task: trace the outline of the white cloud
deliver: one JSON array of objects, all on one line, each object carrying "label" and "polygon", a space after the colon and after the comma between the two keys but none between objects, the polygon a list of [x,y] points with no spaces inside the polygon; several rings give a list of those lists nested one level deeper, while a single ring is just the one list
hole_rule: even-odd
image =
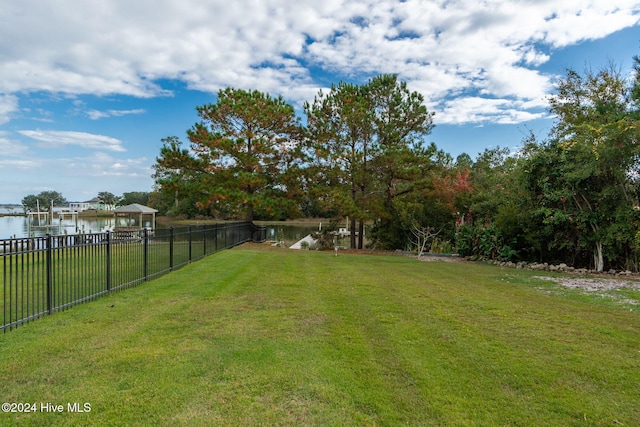
[{"label": "white cloud", "polygon": [[18,132],[23,135],[34,139],[41,142],[41,147],[52,148],[59,148],[67,146],[77,146],[88,149],[102,150],[122,152],[126,151],[122,145],[122,141],[108,136],[98,135],[83,132],[67,131],[56,131],[52,130],[48,131],[36,130],[22,130]]},{"label": "white cloud", "polygon": [[602,0],[591,0],[574,4],[570,2],[553,2],[553,13],[548,15],[543,28],[546,35],[546,41],[550,43],[555,47],[562,47],[585,40],[601,38],[620,29],[635,25],[639,22],[640,4],[634,0],[618,0],[614,1]]},{"label": "white cloud", "polygon": [[10,117],[12,113],[18,110],[18,100],[17,96],[13,95],[0,95],[0,125],[1,125],[10,121]]},{"label": "white cloud", "polygon": [[17,202],[28,194],[33,194],[47,190],[53,190],[61,192],[68,200],[78,201],[91,199],[101,191],[108,191],[118,195],[131,191],[150,191],[152,186],[150,160],[146,158],[125,158],[115,157],[102,152],[94,152],[87,156],[65,157],[52,159],[31,155],[27,158],[23,157],[18,159],[0,159],[0,171],[6,170],[10,172],[15,179],[11,179],[3,187],[0,196],[2,202]]},{"label": "white cloud", "polygon": [[478,97],[461,97],[444,102],[438,107],[442,112],[437,115],[437,122],[441,124],[478,123],[477,124],[491,123],[508,124],[515,124],[527,121],[548,117],[548,114],[543,111],[537,110],[530,105],[525,106],[521,101],[502,99],[493,99]]},{"label": "white cloud", "polygon": [[98,152],[89,157],[74,160],[80,165],[87,170],[80,172],[84,175],[87,174],[91,176],[102,177],[108,176],[126,178],[139,178],[150,179],[153,170],[149,167],[149,159],[145,158],[128,159],[116,158],[105,153]]},{"label": "white cloud", "polygon": [[113,117],[120,117],[128,115],[133,115],[144,114],[146,111],[143,109],[135,109],[131,110],[106,110],[108,111],[90,110],[86,112],[91,120],[96,120],[104,118]]},{"label": "white cloud", "polygon": [[27,153],[28,149],[23,143],[10,137],[10,132],[0,131],[0,153],[2,153],[2,157],[5,161],[9,157],[18,157]]},{"label": "white cloud", "polygon": [[[22,0],[3,2],[0,14],[0,128],[13,120],[40,120],[54,122],[57,128],[74,129],[77,118],[96,120],[133,114],[153,115],[131,103],[120,109],[110,109],[110,94],[145,98],[173,95],[163,87],[165,79],[185,82],[189,88],[210,92],[229,86],[265,91],[297,103],[312,99],[320,88],[338,80],[362,82],[379,73],[394,73],[426,97],[429,109],[436,112],[436,124],[461,124],[518,123],[547,116],[545,98],[557,77],[540,71],[559,48],[603,37],[640,22],[640,0],[405,0],[236,0],[104,0],[99,2],[68,0]],[[96,133],[50,130],[32,130],[33,124],[20,122],[11,128],[27,129],[14,134],[0,130],[0,168],[4,173],[3,201],[19,201],[24,195],[48,189],[61,190],[69,200],[87,200],[101,191],[121,192],[151,189],[152,159],[128,155],[121,140]],[[74,100],[74,107],[62,112],[51,106],[59,100]],[[100,95],[105,102],[89,106],[82,95]],[[66,150],[36,150],[33,146]],[[138,142],[130,151],[143,149]]]},{"label": "white cloud", "polygon": [[0,131],[0,160],[0,173],[3,177],[3,184],[0,193],[0,202],[5,203],[17,203],[22,197],[26,196],[25,189],[30,186],[26,183],[35,179],[34,176],[41,180],[42,162],[31,154],[25,145],[11,137],[10,132]]},{"label": "white cloud", "polygon": [[6,168],[10,169],[14,169],[29,170],[34,171],[39,167],[40,163],[35,160],[10,160],[2,159],[0,162],[0,169]]},{"label": "white cloud", "polygon": [[[197,0],[107,0],[99,3],[64,0],[23,0],[5,3],[0,14],[0,39],[12,42],[0,44],[0,95],[0,125],[17,106],[16,93],[36,91],[70,94],[121,94],[139,97],[150,97],[170,94],[159,85],[159,79],[180,79],[195,89],[213,92],[227,86],[256,89],[285,96],[295,102],[310,99],[322,85],[315,80],[318,73],[334,73],[344,79],[362,80],[377,73],[397,73],[435,103],[454,96],[476,94],[491,98],[514,99],[524,102],[540,100],[549,92],[554,76],[544,75],[534,68],[547,62],[553,49],[600,37],[639,23],[640,4],[637,0],[516,1],[496,0],[407,0],[403,2],[388,0],[273,0],[203,1]],[[113,111],[89,111],[92,120],[118,114]],[[457,116],[461,124],[468,118]]]}]

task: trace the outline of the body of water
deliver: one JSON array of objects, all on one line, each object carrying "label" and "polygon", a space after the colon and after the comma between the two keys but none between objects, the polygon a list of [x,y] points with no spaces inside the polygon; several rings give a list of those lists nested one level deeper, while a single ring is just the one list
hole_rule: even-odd
[{"label": "body of water", "polygon": [[82,232],[88,233],[93,232],[100,232],[108,228],[110,229],[117,225],[127,225],[115,222],[117,221],[126,221],[126,218],[79,218],[77,219],[66,217],[62,221],[54,217],[50,225],[44,220],[39,221],[33,217],[30,222],[28,217],[22,216],[0,216],[0,239],[17,238],[39,236],[50,234],[56,235],[61,234],[76,234]]},{"label": "body of water", "polygon": [[[49,233],[53,235],[64,234],[73,234],[81,232],[90,233],[100,232],[118,226],[126,225],[126,218],[81,218],[75,219],[66,217],[61,222],[58,218],[54,218],[51,225],[45,227],[45,220],[38,223],[37,218],[33,218],[29,224],[29,217],[21,216],[0,216],[0,239],[19,238],[34,236],[43,236]],[[268,241],[284,241],[285,246],[289,246],[319,229],[319,223],[299,224],[294,225],[285,223],[266,223],[266,237]],[[161,227],[166,228],[172,225],[163,223]]]},{"label": "body of water", "polygon": [[266,231],[266,240],[273,242],[283,242],[285,247],[289,247],[309,234],[313,233],[318,231],[318,224],[291,225],[286,223],[279,224],[265,223]]}]

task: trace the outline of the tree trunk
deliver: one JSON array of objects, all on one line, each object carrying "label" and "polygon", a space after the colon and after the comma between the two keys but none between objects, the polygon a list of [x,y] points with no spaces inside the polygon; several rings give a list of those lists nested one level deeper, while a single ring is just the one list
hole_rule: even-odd
[{"label": "tree trunk", "polygon": [[364,227],[364,220],[362,219],[359,220],[358,235],[358,249],[363,249],[363,245]]},{"label": "tree trunk", "polygon": [[598,272],[602,272],[604,268],[603,253],[603,246],[601,241],[598,241],[594,250],[594,256],[595,270]]},{"label": "tree trunk", "polygon": [[356,229],[356,219],[354,218],[350,218],[350,248],[352,249],[356,249],[356,235],[355,237]]}]

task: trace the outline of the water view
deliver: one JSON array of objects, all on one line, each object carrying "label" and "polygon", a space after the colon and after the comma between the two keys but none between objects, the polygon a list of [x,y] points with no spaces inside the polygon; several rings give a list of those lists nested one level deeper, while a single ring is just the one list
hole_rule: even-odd
[{"label": "water view", "polygon": [[[36,218],[31,218],[24,216],[0,216],[0,239],[18,238],[40,236],[48,234],[58,235],[67,234],[100,232],[122,225],[126,218],[102,217],[66,217],[62,219],[54,218],[49,225],[44,219],[40,221]],[[320,222],[298,223],[293,224],[285,222],[281,223],[265,223],[267,241],[283,241],[285,246],[289,246],[303,238],[307,235],[318,230]],[[163,222],[158,228],[167,228],[171,226],[183,226],[186,224],[173,224],[169,222]],[[1,209],[0,214],[9,214],[5,209]],[[144,224],[148,227],[152,224]],[[17,210],[13,214],[21,211]],[[193,225],[198,225],[195,221]]]},{"label": "water view", "polygon": [[0,239],[42,236],[49,234],[57,235],[60,234],[68,234],[100,232],[106,229],[111,229],[115,226],[120,224],[115,222],[122,218],[74,218],[66,217],[62,219],[54,218],[50,222],[43,219],[33,218],[29,218],[25,216],[0,216]]},{"label": "water view", "polygon": [[299,241],[307,235],[318,231],[319,223],[298,224],[298,225],[289,224],[285,223],[265,223],[266,231],[266,240],[273,242],[283,242],[283,246],[288,247]]}]

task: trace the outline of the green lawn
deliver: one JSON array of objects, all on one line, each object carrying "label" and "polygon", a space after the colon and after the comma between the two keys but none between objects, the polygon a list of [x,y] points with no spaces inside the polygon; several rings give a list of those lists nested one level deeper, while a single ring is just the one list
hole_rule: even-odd
[{"label": "green lawn", "polygon": [[[353,255],[263,248],[257,245],[246,245],[211,256],[156,280],[44,318],[0,336],[0,393],[3,402],[36,403],[37,413],[0,413],[0,425],[337,425],[529,426],[640,425],[640,313],[626,306],[568,291],[554,292],[554,283],[534,278],[535,273],[472,263],[419,262],[403,256]],[[90,404],[91,412],[69,413],[67,404]],[[64,413],[43,413],[42,404],[63,405]]]},{"label": "green lawn", "polygon": [[[0,307],[4,307],[4,312],[0,312],[0,320],[7,324],[46,312],[48,308],[47,269],[47,252],[43,250],[15,255],[0,254]],[[57,308],[107,291],[107,257],[106,246],[97,245],[61,247],[52,251],[52,306]],[[140,242],[130,242],[126,244],[112,244],[110,248],[110,284],[112,290],[130,287],[145,280],[145,271],[148,278],[153,278],[170,271],[171,266],[169,242],[158,240],[150,243],[147,247],[147,264],[144,260],[145,249]],[[189,259],[198,259],[204,256],[205,243],[201,240],[193,239],[190,252],[189,242],[183,235],[173,243],[173,267],[178,268],[189,263]],[[216,250],[215,242],[209,242],[208,251]]]}]

